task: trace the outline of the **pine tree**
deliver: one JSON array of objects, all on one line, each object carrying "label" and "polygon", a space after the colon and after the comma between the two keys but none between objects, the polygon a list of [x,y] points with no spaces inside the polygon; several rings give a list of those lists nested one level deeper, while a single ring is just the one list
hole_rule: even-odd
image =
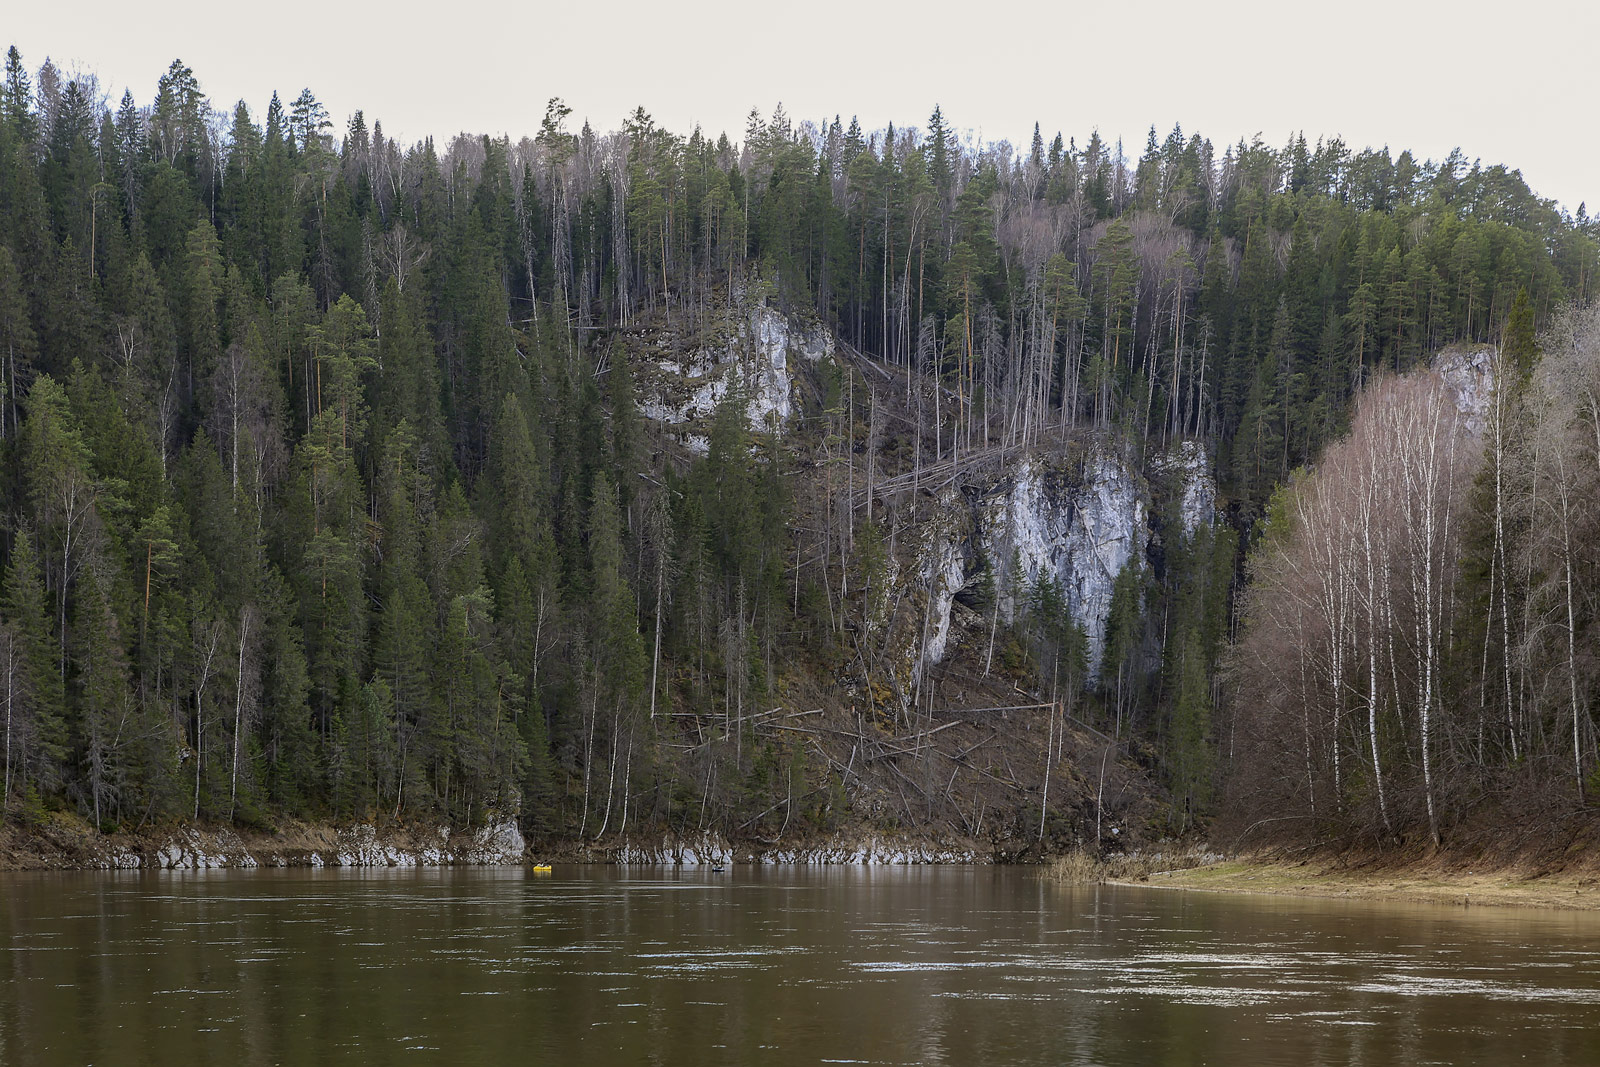
[{"label": "pine tree", "polygon": [[32,144],[37,136],[37,122],[33,109],[33,90],[31,80],[14,43],[7,50],[4,72],[4,85],[0,89],[0,122],[4,122],[15,137],[24,144]]},{"label": "pine tree", "polygon": [[1525,287],[1518,290],[1505,326],[1502,344],[1502,350],[1509,363],[1521,373],[1526,374],[1530,371],[1539,353],[1534,331],[1534,320],[1531,303]]},{"label": "pine tree", "polygon": [[925,144],[930,175],[941,205],[948,205],[951,196],[953,181],[953,169],[950,161],[952,140],[940,108],[937,104],[929,119],[927,136]]},{"label": "pine tree", "polygon": [[1166,763],[1171,781],[1179,834],[1189,829],[1204,812],[1210,802],[1214,756],[1211,743],[1211,706],[1208,667],[1193,635],[1184,634],[1180,641],[1176,695],[1167,746]]},{"label": "pine tree", "polygon": [[10,439],[16,436],[19,426],[18,397],[32,378],[37,349],[37,339],[31,323],[20,275],[10,249],[0,244],[0,358],[4,361],[0,368],[0,378],[3,382],[4,406],[0,411],[0,439]]},{"label": "pine tree", "polygon": [[142,801],[166,783],[154,780],[164,768],[140,765],[134,743],[146,741],[145,753],[158,750],[156,740],[128,728],[131,719],[137,721],[129,693],[118,623],[109,601],[102,576],[91,570],[82,585],[73,626],[76,647],[73,655],[77,690],[74,748],[86,796],[86,806],[96,826],[104,828],[120,819],[125,811],[138,811]]},{"label": "pine tree", "polygon": [[56,642],[51,631],[49,602],[43,586],[31,532],[25,528],[17,531],[6,576],[0,613],[4,628],[0,632],[0,682],[4,687],[6,753],[4,803],[9,808],[15,787],[30,788],[45,796],[57,790],[65,778],[66,709]]}]

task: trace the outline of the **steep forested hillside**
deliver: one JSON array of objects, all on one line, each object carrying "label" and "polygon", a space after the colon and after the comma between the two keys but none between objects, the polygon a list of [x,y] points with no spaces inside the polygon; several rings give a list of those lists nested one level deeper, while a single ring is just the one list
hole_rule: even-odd
[{"label": "steep forested hillside", "polygon": [[[1252,561],[1245,625],[1232,666],[1237,748],[1229,808],[1241,831],[1279,837],[1351,832],[1371,839],[1481,837],[1510,852],[1586,836],[1588,802],[1600,782],[1594,700],[1600,679],[1594,654],[1597,613],[1597,474],[1600,468],[1600,323],[1592,307],[1565,309],[1537,347],[1526,314],[1513,313],[1505,348],[1453,353],[1438,367],[1387,380],[1362,395],[1350,433],[1274,496],[1266,533]],[[1488,389],[1473,387],[1469,363],[1487,372]]]},{"label": "steep forested hillside", "polygon": [[[7,819],[68,807],[108,829],[179,817],[266,823],[278,815],[474,819],[516,811],[530,830],[562,836],[668,824],[770,834],[857,817],[899,825],[941,819],[978,837],[991,809],[1064,838],[1098,837],[1106,811],[1179,829],[1208,809],[1219,770],[1217,663],[1231,635],[1235,567],[1277,484],[1350,426],[1351,401],[1368,381],[1416,367],[1443,344],[1531,336],[1564,304],[1593,296],[1597,230],[1533,195],[1515,171],[1298,138],[1283,148],[1153,131],[1142,152],[1036,133],[1030,146],[962,143],[936,107],[925,127],[879,130],[753,114],[740,139],[661,130],[641,107],[609,134],[573,125],[554,99],[533,137],[399,145],[359,112],[338,130],[313,93],[218,111],[189,67],[174,61],[146,104],[45,64],[32,74],[12,48],[0,97],[0,468],[4,475],[0,652]],[[1075,514],[1102,467],[1125,479],[1139,532],[1086,619],[1084,595],[985,556],[985,533],[971,533],[944,586],[930,570],[927,530],[1001,486],[1036,485]],[[1558,646],[1532,620],[1550,585],[1547,493],[1483,532],[1465,517],[1429,553],[1462,551],[1492,612],[1523,611],[1516,625],[1462,633],[1436,617],[1422,668],[1446,671],[1459,644],[1525,688]],[[827,358],[787,357],[782,397],[754,419],[749,377],[704,392],[690,433],[667,397],[703,349],[753,350],[755,321],[826,335]],[[1355,697],[1336,699],[1305,802],[1354,804]],[[1478,745],[1545,745],[1544,718],[1478,682],[1422,698],[1484,701]],[[1160,503],[1172,456],[1194,456],[1219,492],[1217,526]],[[1594,765],[1592,730],[1577,710],[1576,774]],[[1544,478],[1551,453],[1506,447],[1505,458]],[[1351,671],[1377,654],[1351,632]],[[997,730],[981,714],[1004,706],[1022,717]],[[1569,676],[1581,653],[1567,625]]]}]

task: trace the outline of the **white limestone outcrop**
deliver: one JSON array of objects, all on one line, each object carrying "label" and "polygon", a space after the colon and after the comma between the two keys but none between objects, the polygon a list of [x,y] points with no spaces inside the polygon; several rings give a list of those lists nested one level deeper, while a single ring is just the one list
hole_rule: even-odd
[{"label": "white limestone outcrop", "polygon": [[[1097,676],[1116,578],[1128,565],[1143,566],[1153,539],[1151,486],[1123,455],[1108,448],[1094,448],[1079,459],[1063,463],[1042,457],[1027,457],[987,487],[970,495],[955,489],[944,489],[932,516],[921,528],[920,565],[911,572],[927,592],[927,618],[914,673],[947,657],[954,624],[961,610],[956,597],[984,580],[987,567],[1001,620],[1011,623],[1040,579],[1055,583],[1073,620],[1087,636],[1089,678]],[[1186,442],[1150,461],[1150,471],[1160,479],[1176,529],[1165,532],[1188,536],[1214,521],[1216,490],[1208,456],[1198,443]]]},{"label": "white limestone outcrop", "polygon": [[1453,395],[1465,429],[1475,436],[1481,435],[1488,423],[1489,410],[1492,403],[1498,359],[1497,347],[1489,345],[1460,345],[1448,347],[1440,352],[1434,363],[1435,369]]},{"label": "white limestone outcrop", "polygon": [[636,382],[640,414],[667,425],[684,427],[683,440],[688,449],[703,454],[710,448],[705,428],[718,405],[737,387],[743,390],[749,427],[756,431],[781,431],[793,416],[793,359],[817,362],[833,353],[833,336],[824,329],[799,327],[761,295],[748,292],[736,295],[721,326],[707,340],[685,350],[672,334],[655,338]]}]

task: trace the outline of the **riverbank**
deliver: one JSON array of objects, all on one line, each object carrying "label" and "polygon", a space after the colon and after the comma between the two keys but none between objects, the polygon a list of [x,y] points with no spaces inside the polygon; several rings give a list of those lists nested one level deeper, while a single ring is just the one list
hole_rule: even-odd
[{"label": "riverbank", "polygon": [[[184,870],[267,867],[358,868],[518,865],[555,862],[656,866],[775,864],[891,866],[994,863],[998,858],[974,841],[908,833],[886,834],[866,830],[778,842],[731,842],[715,834],[650,834],[591,841],[526,842],[512,819],[458,832],[447,826],[287,823],[269,831],[177,826],[120,834],[97,834],[80,820],[58,813],[39,825],[0,827],[0,870]],[[1176,846],[1096,859],[1080,853],[1060,856],[1046,864],[1047,875],[1070,885],[1096,883],[1187,891],[1480,906],[1600,910],[1600,866],[1587,858],[1565,863],[1478,866],[1452,857],[1338,853],[1303,856],[1271,852],[1227,859],[1201,849]]]},{"label": "riverbank", "polygon": [[514,820],[507,819],[461,832],[446,826],[348,824],[340,825],[286,821],[270,831],[191,825],[146,828],[135,832],[102,834],[68,813],[54,813],[38,824],[0,826],[0,870],[182,870],[267,867],[373,867],[512,864],[525,862],[528,847]]},{"label": "riverbank", "polygon": [[387,822],[342,824],[286,822],[269,831],[188,825],[148,828],[132,833],[101,834],[71,814],[55,813],[37,824],[0,826],[0,870],[180,870],[269,867],[350,867],[357,868],[515,865],[556,862],[683,866],[732,864],[903,865],[995,863],[994,851],[966,838],[909,832],[883,833],[866,828],[768,841],[755,839],[731,841],[715,833],[645,833],[601,839],[528,842],[510,817],[469,829]]},{"label": "riverbank", "polygon": [[1295,859],[1260,854],[1181,869],[1153,871],[1139,878],[1107,878],[1108,883],[1176,890],[1409,902],[1474,907],[1479,906],[1600,910],[1600,868],[1588,860],[1555,868],[1524,866],[1482,868],[1443,857],[1342,856]]}]

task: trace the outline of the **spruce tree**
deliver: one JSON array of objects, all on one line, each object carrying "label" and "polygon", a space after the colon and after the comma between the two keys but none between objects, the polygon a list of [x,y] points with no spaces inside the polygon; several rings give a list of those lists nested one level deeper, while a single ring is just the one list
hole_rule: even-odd
[{"label": "spruce tree", "polygon": [[66,703],[51,624],[49,602],[42,582],[32,532],[25,527],[16,533],[5,579],[0,615],[4,619],[3,656],[6,720],[6,805],[12,800],[13,780],[46,795],[58,789],[65,777]]}]

